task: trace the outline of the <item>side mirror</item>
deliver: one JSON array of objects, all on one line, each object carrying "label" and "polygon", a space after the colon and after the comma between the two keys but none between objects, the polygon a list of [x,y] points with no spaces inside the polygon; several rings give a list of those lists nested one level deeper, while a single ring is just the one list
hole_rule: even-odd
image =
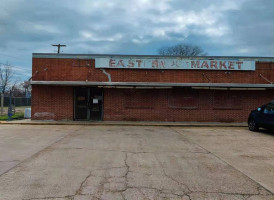
[{"label": "side mirror", "polygon": [[256,109],[260,112],[262,110],[260,106],[259,108]]}]

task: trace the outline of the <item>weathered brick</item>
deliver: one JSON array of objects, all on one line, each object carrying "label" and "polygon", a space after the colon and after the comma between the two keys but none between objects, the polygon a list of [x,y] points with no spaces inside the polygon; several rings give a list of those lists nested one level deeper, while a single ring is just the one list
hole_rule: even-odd
[{"label": "weathered brick", "polygon": [[[274,99],[274,90],[250,91],[245,90],[241,91],[201,90],[191,91],[195,93],[194,97],[185,95],[189,92],[185,88],[171,89],[139,89],[135,90],[129,89],[110,89],[104,88],[104,120],[130,120],[153,121],[208,121],[241,122],[246,121],[250,110],[254,109],[259,106]],[[105,69],[110,74],[113,82],[165,82],[188,83],[228,83],[268,84],[268,82],[260,76],[262,75],[270,81],[274,81],[274,63],[256,63],[256,71],[230,71],[228,74],[223,71],[187,70],[161,70]],[[33,81],[78,81],[107,82],[108,78],[101,70],[94,68],[94,60],[33,58]],[[57,120],[73,120],[73,87],[45,86],[33,85],[32,96],[32,119]],[[188,108],[178,106],[187,104]]]}]

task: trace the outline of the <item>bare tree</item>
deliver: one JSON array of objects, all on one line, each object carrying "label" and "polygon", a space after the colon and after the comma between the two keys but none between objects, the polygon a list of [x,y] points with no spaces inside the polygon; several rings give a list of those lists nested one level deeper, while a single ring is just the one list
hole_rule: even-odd
[{"label": "bare tree", "polygon": [[31,87],[30,80],[31,79],[27,80],[22,83],[21,84],[22,88],[23,87],[25,95],[28,93],[28,95],[31,91]]},{"label": "bare tree", "polygon": [[20,84],[17,83],[20,81],[17,80],[16,79],[10,87],[10,91],[11,91],[13,96],[21,96],[19,95],[22,91],[20,87]]},{"label": "bare tree", "polygon": [[1,98],[1,115],[3,114],[4,98],[4,94],[7,88],[11,81],[12,77],[12,67],[11,65],[7,63],[7,64],[0,63],[0,86],[1,92],[0,90]]},{"label": "bare tree", "polygon": [[12,67],[9,63],[3,64],[4,63],[0,63],[0,85],[1,89],[0,93],[4,94],[8,86],[10,85],[13,74]]},{"label": "bare tree", "polygon": [[163,47],[158,50],[158,52],[160,55],[171,56],[202,56],[206,55],[206,54],[202,48],[198,46],[195,46],[190,44],[186,44],[182,43],[184,44],[180,44],[168,47]]}]

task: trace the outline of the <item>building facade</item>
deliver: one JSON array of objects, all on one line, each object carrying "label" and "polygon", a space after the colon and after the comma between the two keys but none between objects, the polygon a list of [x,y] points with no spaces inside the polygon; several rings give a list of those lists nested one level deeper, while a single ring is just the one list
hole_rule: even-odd
[{"label": "building facade", "polygon": [[122,55],[60,54],[40,54],[34,53],[32,68],[32,120],[94,120],[117,121],[169,121],[226,122],[246,122],[249,112],[263,104],[274,100],[274,58],[256,57],[176,57],[150,56]]}]

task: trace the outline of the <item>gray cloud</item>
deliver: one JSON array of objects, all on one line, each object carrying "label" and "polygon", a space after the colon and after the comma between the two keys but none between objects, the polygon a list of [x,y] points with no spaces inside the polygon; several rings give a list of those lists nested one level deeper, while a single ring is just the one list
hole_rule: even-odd
[{"label": "gray cloud", "polygon": [[199,45],[204,48],[208,55],[273,56],[274,52],[274,27],[273,23],[274,15],[273,11],[274,5],[273,1],[267,0],[199,0],[195,1],[181,0],[160,0],[156,1],[150,0],[127,1],[117,0],[102,0],[98,1],[82,0],[75,1],[71,0],[38,0],[2,0],[0,7],[0,62],[8,61],[19,69],[27,69],[23,72],[17,69],[18,76],[22,75],[22,80],[30,76],[31,62],[31,52],[47,52],[52,53],[56,50],[49,45],[56,43],[64,43],[68,47],[63,49],[63,53],[109,53],[132,54],[156,54],[159,47],[185,42]]}]

